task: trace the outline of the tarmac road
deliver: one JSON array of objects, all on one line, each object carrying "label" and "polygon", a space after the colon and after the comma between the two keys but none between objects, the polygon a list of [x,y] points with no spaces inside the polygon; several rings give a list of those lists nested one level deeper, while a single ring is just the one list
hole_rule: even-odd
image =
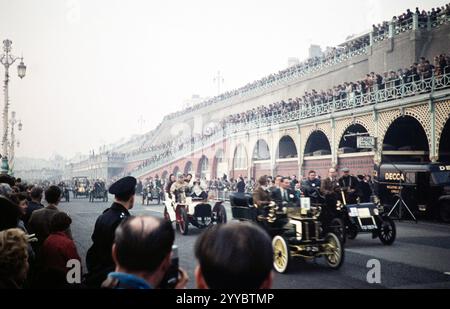
[{"label": "tarmac road", "polygon": [[[296,260],[289,274],[275,274],[274,288],[298,289],[307,288],[317,289],[334,288],[450,288],[450,225],[422,222],[418,224],[404,221],[397,223],[397,241],[391,246],[385,246],[377,239],[372,239],[371,235],[365,234],[360,235],[354,240],[347,241],[345,262],[339,270],[332,270],[328,268],[323,260],[319,259],[314,262]],[[86,253],[91,244],[91,238],[96,218],[111,204],[98,201],[94,203],[89,203],[88,199],[72,199],[72,194],[70,203],[61,202],[60,208],[71,216],[73,221],[71,229],[80,255],[83,259],[83,265]],[[190,277],[189,288],[195,288],[194,273],[196,262],[193,251],[194,243],[201,231],[190,225],[189,233],[186,237],[176,232],[176,243],[179,248],[180,264],[188,273]],[[162,216],[164,207],[155,205],[147,206],[140,205],[141,198],[137,198],[138,203],[131,211],[132,215],[147,215]],[[367,275],[370,269],[366,265],[370,259],[377,259],[381,266],[381,284],[371,284],[367,282]],[[228,214],[228,220],[232,218],[229,204],[225,204]]]}]

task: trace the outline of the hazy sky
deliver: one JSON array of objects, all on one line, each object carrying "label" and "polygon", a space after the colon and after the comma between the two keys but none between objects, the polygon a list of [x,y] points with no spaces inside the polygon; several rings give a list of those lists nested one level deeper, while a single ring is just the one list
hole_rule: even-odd
[{"label": "hazy sky", "polygon": [[[19,80],[15,65],[10,84],[11,107],[23,122],[24,128],[20,135],[21,146],[16,152],[16,156],[38,157],[47,158],[55,153],[70,157],[77,152],[87,153],[100,146],[140,132],[139,117],[145,118],[144,132],[156,127],[165,114],[178,110],[183,100],[195,94],[210,96],[217,94],[217,87],[212,80],[219,69],[225,78],[224,90],[239,87],[249,82],[286,67],[288,57],[306,58],[310,43],[332,46],[342,43],[348,35],[362,32],[370,28],[371,24],[387,20],[409,8],[427,8],[443,5],[447,1],[373,0],[310,1],[288,0],[181,0],[177,1],[115,0],[0,0],[0,40],[7,38],[13,40],[13,54],[24,56],[28,69],[26,78]],[[0,99],[3,110],[3,92]],[[0,75],[5,73],[1,66]]]}]

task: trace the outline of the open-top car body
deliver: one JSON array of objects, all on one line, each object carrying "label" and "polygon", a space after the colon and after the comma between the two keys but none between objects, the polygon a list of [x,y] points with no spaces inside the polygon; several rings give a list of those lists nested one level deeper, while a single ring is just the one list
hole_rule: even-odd
[{"label": "open-top car body", "polygon": [[322,228],[322,224],[318,218],[320,214],[320,207],[311,206],[309,198],[302,199],[301,207],[286,204],[278,205],[273,203],[261,209],[254,205],[250,195],[241,193],[234,193],[230,195],[233,218],[242,221],[249,221],[256,222],[265,229],[272,238],[272,243],[274,251],[274,267],[277,272],[283,273],[287,272],[291,264],[292,258],[301,258],[311,260],[315,259],[319,257],[324,257],[328,266],[334,269],[340,268],[344,260],[344,248],[341,240],[337,235],[332,232],[327,232]]},{"label": "open-top car body", "polygon": [[222,200],[213,200],[197,199],[189,197],[185,197],[182,202],[176,202],[168,196],[166,196],[164,204],[165,203],[164,215],[166,219],[176,223],[177,228],[182,235],[188,235],[189,226],[192,225],[200,229],[206,228],[214,224],[222,224],[227,222],[227,217],[225,208]]}]

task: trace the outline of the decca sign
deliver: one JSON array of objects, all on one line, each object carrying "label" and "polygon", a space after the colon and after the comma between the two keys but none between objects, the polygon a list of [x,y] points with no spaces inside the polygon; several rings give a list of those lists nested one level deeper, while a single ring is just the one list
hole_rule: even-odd
[{"label": "decca sign", "polygon": [[450,165],[446,165],[448,166],[439,166],[439,170],[442,171],[450,171]]},{"label": "decca sign", "polygon": [[404,175],[401,173],[385,173],[384,176],[385,180],[398,181],[405,181]]}]

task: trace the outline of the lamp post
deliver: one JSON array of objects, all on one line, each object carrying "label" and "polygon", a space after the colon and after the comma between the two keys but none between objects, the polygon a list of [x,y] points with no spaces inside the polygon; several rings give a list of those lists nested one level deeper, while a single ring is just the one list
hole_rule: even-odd
[{"label": "lamp post", "polygon": [[[21,131],[23,127],[22,123],[21,121],[16,119],[16,112],[13,111],[11,114],[11,118],[9,121],[11,128],[11,136],[9,146],[9,156],[10,154],[9,161],[9,171],[12,176],[14,172],[15,147],[16,146],[15,135],[15,127],[17,123],[18,130]],[[18,148],[20,146],[20,142],[18,140],[17,145]]]},{"label": "lamp post", "polygon": [[2,154],[1,174],[5,174],[9,172],[8,153],[8,141],[9,121],[8,117],[9,109],[9,95],[8,91],[9,81],[9,70],[10,66],[14,64],[19,58],[21,62],[18,66],[18,75],[21,79],[25,77],[26,71],[26,67],[23,61],[23,57],[14,57],[11,53],[12,40],[7,39],[3,41],[3,49],[4,53],[0,57],[0,62],[5,68],[4,91],[4,100],[3,123]]}]

